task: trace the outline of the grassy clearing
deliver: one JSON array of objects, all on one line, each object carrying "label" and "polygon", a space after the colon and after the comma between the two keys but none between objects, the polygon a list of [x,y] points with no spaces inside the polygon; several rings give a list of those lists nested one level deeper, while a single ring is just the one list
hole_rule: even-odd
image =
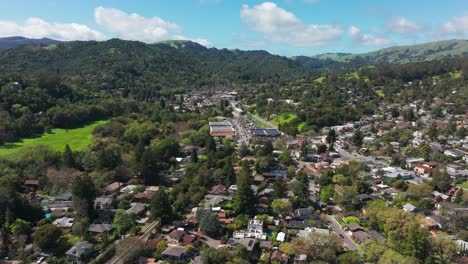
[{"label": "grassy clearing", "polygon": [[292,121],[297,118],[297,115],[292,113],[284,113],[274,118],[271,122],[272,124],[277,125],[288,123]]},{"label": "grassy clearing", "polygon": [[451,72],[449,73],[450,75],[453,79],[457,79],[462,77],[462,73],[461,71],[457,71],[455,72]]},{"label": "grassy clearing", "polygon": [[297,127],[297,128],[299,132],[303,132],[305,127],[306,127],[307,123],[305,122],[301,122]]},{"label": "grassy clearing", "polygon": [[93,129],[100,125],[104,124],[108,122],[107,120],[100,120],[83,127],[74,129],[53,129],[51,134],[45,133],[39,137],[33,138],[27,138],[14,143],[10,143],[0,146],[0,156],[3,156],[13,154],[23,149],[37,145],[46,145],[50,146],[54,150],[62,151],[65,147],[66,144],[69,144],[72,150],[78,150],[83,148],[89,145],[92,141],[92,133]]},{"label": "grassy clearing", "polygon": [[376,92],[379,97],[385,97],[385,92],[384,94],[383,90],[377,90]]},{"label": "grassy clearing", "polygon": [[464,189],[468,189],[468,181],[463,182],[465,183],[458,184],[458,186],[464,188]]},{"label": "grassy clearing", "polygon": [[313,81],[319,83],[323,83],[323,81],[324,81],[326,77],[325,76],[321,76],[317,78]]}]

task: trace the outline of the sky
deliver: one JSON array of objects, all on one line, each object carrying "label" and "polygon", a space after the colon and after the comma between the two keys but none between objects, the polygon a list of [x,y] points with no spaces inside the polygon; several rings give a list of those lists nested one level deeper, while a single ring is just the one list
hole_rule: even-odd
[{"label": "sky", "polygon": [[21,36],[32,38],[40,38],[45,37],[64,41],[77,40],[95,40],[102,41],[112,38],[117,38],[153,43],[171,39],[182,40],[191,40],[208,47],[250,50],[266,50],[271,53],[287,56],[303,55],[307,56],[330,52],[360,53],[397,45],[407,45],[447,39],[468,39],[468,0],[279,0],[275,1],[239,0],[13,0],[0,0],[0,37]]}]

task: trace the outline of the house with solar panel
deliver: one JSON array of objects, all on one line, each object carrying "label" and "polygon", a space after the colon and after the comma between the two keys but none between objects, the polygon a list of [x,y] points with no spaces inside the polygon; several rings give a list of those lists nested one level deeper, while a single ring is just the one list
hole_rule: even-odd
[{"label": "house with solar panel", "polygon": [[281,132],[278,129],[274,128],[255,128],[249,130],[253,138],[257,140],[272,140],[276,139],[281,136]]}]

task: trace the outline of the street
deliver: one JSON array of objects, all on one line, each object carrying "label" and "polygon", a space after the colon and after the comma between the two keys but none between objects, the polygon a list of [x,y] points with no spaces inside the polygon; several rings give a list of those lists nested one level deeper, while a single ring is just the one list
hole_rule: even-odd
[{"label": "street", "polygon": [[361,251],[360,247],[356,244],[342,228],[341,226],[336,220],[333,215],[327,215],[327,218],[328,222],[332,228],[335,233],[342,236],[343,242],[346,247],[351,250],[357,250]]}]

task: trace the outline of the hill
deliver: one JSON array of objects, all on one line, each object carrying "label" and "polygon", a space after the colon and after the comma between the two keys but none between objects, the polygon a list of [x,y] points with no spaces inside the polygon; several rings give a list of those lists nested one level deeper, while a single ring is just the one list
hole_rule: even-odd
[{"label": "hill", "polygon": [[305,67],[310,67],[309,64],[315,65],[321,61],[330,66],[340,67],[347,66],[356,66],[374,64],[397,64],[444,59],[454,57],[468,56],[468,40],[447,40],[443,41],[432,42],[408,46],[397,46],[360,54],[338,53],[330,53],[322,54],[311,57],[300,56],[293,58]]},{"label": "hill", "polygon": [[19,46],[28,45],[48,45],[61,43],[61,41],[46,38],[36,39],[31,39],[23,37],[17,36],[13,36],[15,37],[10,37],[0,38],[0,50],[14,48]]},{"label": "hill", "polygon": [[66,77],[81,85],[85,79],[87,85],[105,89],[123,87],[133,87],[144,86],[149,83],[153,86],[173,87],[188,86],[211,86],[222,84],[260,82],[286,80],[307,76],[308,72],[298,63],[285,57],[274,55],[264,51],[247,51],[207,48],[190,41],[168,41],[155,44],[146,44],[141,42],[112,39],[104,42],[88,41],[76,41],[47,46],[29,45],[6,50],[0,52],[0,72],[14,72],[35,75],[55,73]]}]

